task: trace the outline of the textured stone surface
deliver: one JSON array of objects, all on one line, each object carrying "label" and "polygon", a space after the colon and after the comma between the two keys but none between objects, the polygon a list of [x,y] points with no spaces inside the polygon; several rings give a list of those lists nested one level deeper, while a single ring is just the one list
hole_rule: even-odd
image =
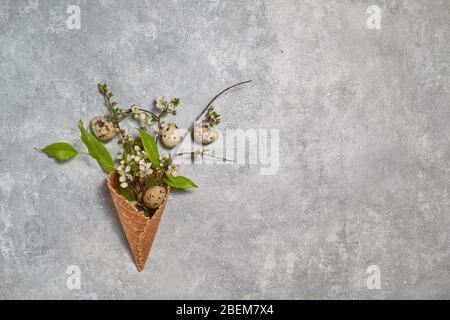
[{"label": "textured stone surface", "polygon": [[[130,298],[450,298],[449,206],[450,152],[449,109],[450,3],[446,1],[287,0],[283,1],[77,1],[81,9],[81,30],[70,30],[66,28],[67,8],[73,1],[32,1],[0,0],[0,167],[0,298],[117,299]],[[262,176],[253,165],[184,165],[182,173],[192,178],[201,188],[189,193],[174,192],[167,206],[145,270],[138,274],[105,184],[106,177],[95,162],[84,156],[61,165],[32,149],[62,139],[81,147],[75,122],[81,117],[86,121],[105,112],[95,84],[105,80],[123,105],[149,102],[155,95],[180,96],[182,100],[177,124],[184,128],[215,93],[232,83],[249,79],[255,81],[222,97],[216,104],[224,119],[221,128],[272,128],[280,130],[280,168],[276,175]],[[377,3],[382,9],[382,30],[367,30],[366,8]],[[66,289],[66,268],[77,264],[81,270],[81,290]],[[373,263],[381,268],[381,290],[368,290],[366,268]],[[107,147],[118,150],[113,141]]]}]

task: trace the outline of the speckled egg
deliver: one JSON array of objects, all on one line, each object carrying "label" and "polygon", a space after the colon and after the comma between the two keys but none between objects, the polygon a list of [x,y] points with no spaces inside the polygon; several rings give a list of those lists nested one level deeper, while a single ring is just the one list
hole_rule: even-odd
[{"label": "speckled egg", "polygon": [[159,186],[155,186],[150,188],[145,192],[143,199],[144,204],[149,208],[152,209],[157,209],[163,202],[166,196],[166,192],[164,188]]},{"label": "speckled egg", "polygon": [[92,119],[90,125],[91,125],[91,129],[94,135],[100,140],[104,142],[106,142],[112,139],[116,134],[116,129],[111,121],[103,117],[98,116]]},{"label": "speckled egg", "polygon": [[216,129],[209,124],[208,122],[204,121],[201,122],[196,124],[194,127],[193,137],[195,141],[196,142],[200,144],[206,145],[212,143],[217,140],[217,139],[219,135]]},{"label": "speckled egg", "polygon": [[163,145],[167,148],[172,148],[178,144],[182,141],[182,137],[179,131],[177,126],[173,123],[170,123],[161,128],[160,133],[160,138]]}]

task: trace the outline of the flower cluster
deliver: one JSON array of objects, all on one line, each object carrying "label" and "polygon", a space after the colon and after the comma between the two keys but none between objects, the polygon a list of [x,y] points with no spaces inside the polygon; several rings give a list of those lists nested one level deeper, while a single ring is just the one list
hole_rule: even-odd
[{"label": "flower cluster", "polygon": [[121,135],[121,136],[118,141],[118,144],[122,144],[125,145],[134,143],[135,140],[133,136],[126,133],[125,134],[125,129],[119,127],[118,131]]},{"label": "flower cluster", "polygon": [[175,115],[177,111],[177,106],[179,105],[180,99],[178,98],[173,98],[170,102],[168,101],[163,97],[156,97],[155,100],[155,104],[157,109],[161,110],[162,112],[169,113]]},{"label": "flower cluster", "polygon": [[157,116],[150,112],[145,111],[141,109],[138,105],[132,105],[131,108],[131,112],[133,113],[133,117],[137,120],[138,120],[141,128],[146,128],[149,126],[153,125],[158,120]]},{"label": "flower cluster", "polygon": [[178,164],[174,164],[173,161],[172,157],[168,154],[166,155],[161,155],[159,158],[160,162],[160,166],[166,171],[172,174],[172,176],[177,176],[179,168],[179,166]]},{"label": "flower cluster", "polygon": [[127,188],[130,183],[134,181],[136,177],[141,178],[145,178],[153,173],[152,165],[147,156],[146,152],[138,145],[134,145],[134,147],[128,153],[122,152],[118,157],[120,164],[117,169],[120,176],[119,178],[120,186],[123,188]]}]

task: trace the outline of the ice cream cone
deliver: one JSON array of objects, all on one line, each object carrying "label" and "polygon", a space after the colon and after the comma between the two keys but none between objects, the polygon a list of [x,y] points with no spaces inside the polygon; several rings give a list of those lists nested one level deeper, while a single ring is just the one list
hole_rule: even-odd
[{"label": "ice cream cone", "polygon": [[107,183],[109,189],[118,215],[130,246],[138,271],[142,271],[145,265],[154,239],[170,192],[170,187],[166,186],[166,197],[160,207],[159,207],[151,218],[145,216],[143,211],[139,211],[136,207],[121,195],[118,192],[118,177],[117,173],[113,173],[108,176]]}]

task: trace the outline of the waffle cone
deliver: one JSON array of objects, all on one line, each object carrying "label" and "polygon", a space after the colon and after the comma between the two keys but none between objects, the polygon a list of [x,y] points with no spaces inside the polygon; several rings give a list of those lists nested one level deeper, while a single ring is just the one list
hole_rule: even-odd
[{"label": "waffle cone", "polygon": [[118,177],[117,173],[113,173],[108,176],[107,183],[110,192],[118,215],[127,238],[138,271],[142,271],[145,265],[157,231],[161,217],[163,213],[170,191],[170,187],[166,186],[166,197],[160,207],[159,207],[151,218],[145,216],[143,211],[140,211],[126,199],[118,193]]}]

